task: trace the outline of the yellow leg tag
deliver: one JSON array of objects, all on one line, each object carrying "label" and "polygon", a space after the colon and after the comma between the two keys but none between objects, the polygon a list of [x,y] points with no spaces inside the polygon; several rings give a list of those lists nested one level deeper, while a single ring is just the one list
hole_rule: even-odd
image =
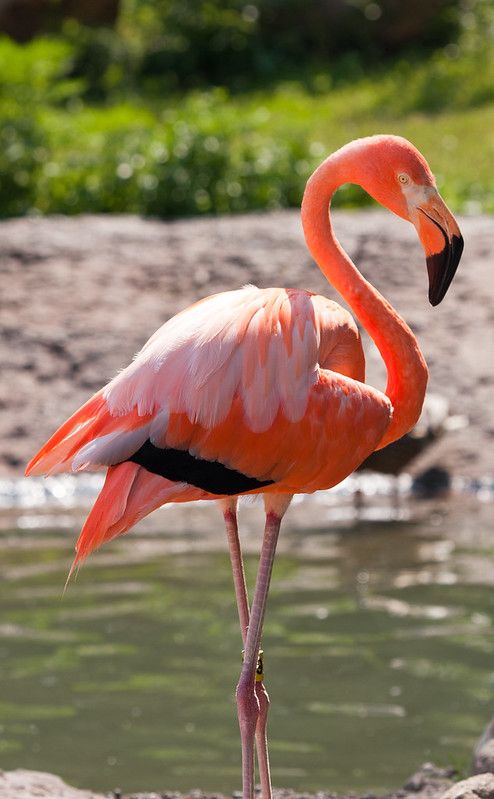
[{"label": "yellow leg tag", "polygon": [[262,682],[264,679],[264,659],[263,654],[264,656],[263,650],[260,650],[259,652],[256,670],[255,677],[255,682]]},{"label": "yellow leg tag", "polygon": [[[258,658],[257,663],[255,674],[255,682],[263,682],[264,678],[264,654],[263,650],[259,650]],[[242,650],[242,658],[245,654],[245,650]]]}]

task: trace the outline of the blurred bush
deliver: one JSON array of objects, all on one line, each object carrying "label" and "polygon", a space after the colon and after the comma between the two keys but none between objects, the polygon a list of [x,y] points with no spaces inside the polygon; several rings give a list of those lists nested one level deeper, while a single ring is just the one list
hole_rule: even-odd
[{"label": "blurred bush", "polygon": [[494,3],[490,0],[473,0],[464,4],[460,20],[460,35],[457,41],[452,41],[424,59],[401,59],[388,76],[383,75],[383,99],[388,107],[396,114],[418,111],[435,114],[445,109],[475,107],[494,101]]},{"label": "blurred bush", "polygon": [[39,172],[32,203],[42,212],[78,213],[83,211],[104,212],[132,212],[163,216],[242,211],[254,208],[270,208],[294,205],[299,202],[308,171],[314,162],[313,156],[308,162],[306,140],[288,136],[280,141],[256,129],[255,114],[239,116],[223,91],[218,90],[211,93],[192,95],[179,107],[167,110],[159,119],[145,111],[123,105],[101,111],[79,111],[66,128],[52,126],[52,155]]},{"label": "blurred bush", "polygon": [[336,74],[347,80],[362,74],[367,65],[405,51],[428,52],[456,38],[461,25],[461,4],[456,0],[416,0],[406,3],[395,0],[310,0],[203,0],[127,0],[123,5],[117,29],[104,34],[81,31],[78,35],[80,55],[79,67],[89,80],[90,91],[98,90],[99,78],[94,69],[95,63],[105,67],[103,49],[107,50],[106,64],[112,63],[117,50],[119,60],[132,64],[133,82],[146,92],[160,92],[221,85],[239,91],[289,78],[299,78],[302,73],[317,66],[326,68],[345,56]]},{"label": "blurred bush", "polygon": [[34,36],[57,31],[65,18],[72,18],[87,25],[113,25],[117,19],[121,0],[0,0],[0,32],[7,34],[19,42],[29,42]]},{"label": "blurred bush", "polygon": [[14,102],[8,102],[1,100],[0,105],[0,117],[2,122],[0,128],[0,217],[23,215],[32,208],[38,169],[36,154],[42,143],[42,136],[33,118],[25,114],[21,106]]},{"label": "blurred bush", "polygon": [[[349,49],[325,65],[310,60],[323,52],[333,32],[321,31],[319,49],[313,44],[319,25],[308,19],[298,35],[298,21],[308,6],[300,0],[261,0],[252,5],[233,0],[202,2],[196,0],[127,0],[117,29],[84,27],[72,19],[64,24],[63,36],[38,38],[23,46],[0,38],[0,216],[28,213],[129,212],[166,216],[241,211],[298,205],[310,170],[329,151],[350,138],[385,129],[411,137],[441,169],[437,176],[458,208],[475,198],[475,210],[494,208],[489,168],[494,151],[485,133],[494,123],[494,7],[490,0],[465,0],[447,30],[459,30],[458,37],[434,49],[427,57],[419,53],[364,69],[362,53],[372,63],[370,51]],[[358,205],[370,201],[357,188],[345,186],[334,199],[338,205]],[[231,86],[253,76],[278,75],[278,81],[235,94]],[[387,4],[354,1],[354,12],[378,22]],[[288,16],[278,31],[277,48],[269,37],[269,13]],[[226,82],[231,88],[183,89],[202,82]],[[444,2],[441,15],[460,7]],[[432,41],[437,34],[431,20],[429,33]],[[299,70],[303,79],[287,79]],[[387,37],[394,28],[387,19]]]},{"label": "blurred bush", "polygon": [[97,67],[110,68],[110,60],[132,62],[138,82],[150,89],[203,87],[209,85],[223,85],[237,89],[279,80],[280,75],[292,76],[308,65],[326,65],[342,55],[352,53],[352,63],[358,61],[362,65],[409,49],[427,51],[441,46],[456,37],[465,0],[417,0],[408,3],[397,0],[246,0],[119,0],[5,0],[0,5],[0,29],[25,42],[36,33],[59,30],[65,19],[95,26],[93,36],[80,26],[79,67],[98,88]]},{"label": "blurred bush", "polygon": [[65,42],[40,39],[33,42],[27,47],[20,47],[5,37],[0,43],[0,216],[20,215],[31,209],[39,175],[39,166],[45,152],[45,134],[39,122],[36,112],[36,105],[58,101],[73,92],[75,83],[63,79],[64,72],[68,72],[71,49]]}]

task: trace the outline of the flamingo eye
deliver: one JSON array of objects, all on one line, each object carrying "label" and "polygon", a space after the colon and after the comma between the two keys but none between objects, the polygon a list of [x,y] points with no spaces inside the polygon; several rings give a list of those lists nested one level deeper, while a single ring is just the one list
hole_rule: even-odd
[{"label": "flamingo eye", "polygon": [[410,177],[405,173],[401,173],[398,175],[398,179],[401,184],[406,185],[410,184]]}]

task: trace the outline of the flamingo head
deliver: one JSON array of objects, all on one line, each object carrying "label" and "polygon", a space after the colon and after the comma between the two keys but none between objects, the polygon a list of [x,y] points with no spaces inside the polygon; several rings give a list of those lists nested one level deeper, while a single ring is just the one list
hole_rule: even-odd
[{"label": "flamingo head", "polygon": [[425,251],[429,280],[429,300],[434,307],[442,301],[455,275],[463,249],[463,240],[456,220],[439,194],[434,177],[424,157],[411,143],[402,137],[387,135],[380,135],[358,140],[350,144],[344,160],[350,165],[355,179],[349,178],[363,187],[372,197],[398,215],[414,224]]}]

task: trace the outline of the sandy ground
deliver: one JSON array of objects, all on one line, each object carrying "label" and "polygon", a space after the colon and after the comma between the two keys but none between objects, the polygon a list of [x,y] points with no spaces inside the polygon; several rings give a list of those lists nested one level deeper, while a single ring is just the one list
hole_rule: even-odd
[{"label": "sandy ground", "polygon": [[[297,211],[182,221],[166,223],[122,216],[9,220],[0,224],[1,315],[0,361],[3,369],[0,390],[0,476],[21,474],[26,461],[43,441],[86,398],[128,361],[154,330],[179,309],[205,295],[245,284],[298,286],[331,296],[336,295],[312,262],[304,244]],[[336,228],[342,242],[367,277],[382,291],[409,322],[417,334],[430,368],[430,390],[448,397],[452,412],[468,416],[468,427],[449,434],[416,462],[415,470],[440,462],[455,474],[475,478],[494,474],[494,421],[491,410],[494,379],[494,281],[491,274],[494,245],[494,219],[486,217],[460,219],[466,243],[464,256],[454,283],[443,304],[434,310],[428,304],[424,257],[412,226],[377,209],[371,212],[336,212]],[[368,380],[382,388],[386,381],[378,353],[372,346],[368,354]]]}]

